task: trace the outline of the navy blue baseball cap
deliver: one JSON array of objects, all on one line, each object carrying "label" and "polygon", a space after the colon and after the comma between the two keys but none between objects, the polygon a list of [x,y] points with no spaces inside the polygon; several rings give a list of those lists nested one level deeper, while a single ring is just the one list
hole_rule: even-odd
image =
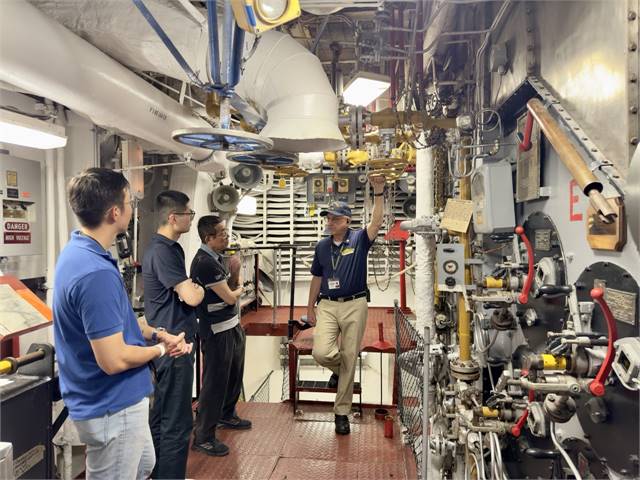
[{"label": "navy blue baseball cap", "polygon": [[351,210],[349,206],[346,202],[334,201],[329,204],[328,208],[324,209],[320,212],[320,216],[326,216],[329,214],[336,216],[345,216],[351,218],[352,214]]}]

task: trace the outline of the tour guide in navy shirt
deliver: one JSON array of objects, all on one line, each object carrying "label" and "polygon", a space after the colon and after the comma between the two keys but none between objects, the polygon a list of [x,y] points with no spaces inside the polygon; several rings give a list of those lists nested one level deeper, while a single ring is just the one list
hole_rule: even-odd
[{"label": "tour guide in navy shirt", "polygon": [[[195,308],[204,298],[204,289],[189,279],[186,272],[184,251],[178,242],[179,236],[189,231],[195,213],[190,209],[188,196],[179,191],[165,191],[158,194],[155,204],[155,211],[158,216],[159,228],[144,252],[142,269],[144,285],[144,298],[145,314],[150,326],[173,333],[184,330],[187,342],[193,342],[197,329]],[[151,430],[156,451],[157,463],[152,475],[154,479],[185,478],[189,444],[193,424],[192,413],[193,359],[192,354],[178,358],[163,358],[155,362],[157,380],[150,418]]]},{"label": "tour guide in navy shirt", "polygon": [[149,402],[152,386],[148,362],[165,354],[180,355],[189,351],[182,336],[160,335],[161,343],[147,347],[144,340],[152,338],[152,332],[145,322],[138,323],[129,302],[116,262],[107,250],[111,247],[117,234],[127,231],[132,212],[128,183],[122,174],[104,168],[91,168],[73,178],[69,185],[69,203],[83,228],[72,233],[70,240],[61,253],[56,266],[53,303],[54,333],[62,397],[82,441],[86,446],[86,478],[148,478],[155,463],[155,458],[148,421]]},{"label": "tour guide in navy shirt", "polygon": [[[374,206],[370,223],[366,229],[353,230],[349,229],[352,214],[348,205],[343,202],[335,202],[319,214],[327,217],[327,227],[331,236],[320,241],[316,246],[311,271],[313,276],[310,287],[307,316],[311,325],[315,324],[313,354],[316,361],[333,372],[328,385],[337,390],[334,406],[336,434],[350,434],[348,415],[351,410],[356,361],[367,320],[367,258],[368,252],[383,223],[383,199],[385,180],[383,176],[370,177],[374,192]],[[316,300],[318,304],[316,314]]]}]

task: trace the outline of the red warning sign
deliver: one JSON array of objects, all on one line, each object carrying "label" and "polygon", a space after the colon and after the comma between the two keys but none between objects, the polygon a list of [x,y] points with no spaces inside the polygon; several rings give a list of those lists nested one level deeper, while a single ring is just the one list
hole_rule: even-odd
[{"label": "red warning sign", "polygon": [[4,244],[31,244],[31,232],[8,232],[4,231]]},{"label": "red warning sign", "polygon": [[20,222],[9,221],[5,222],[5,231],[24,232],[25,232],[29,231],[30,227],[29,223],[25,222]]}]

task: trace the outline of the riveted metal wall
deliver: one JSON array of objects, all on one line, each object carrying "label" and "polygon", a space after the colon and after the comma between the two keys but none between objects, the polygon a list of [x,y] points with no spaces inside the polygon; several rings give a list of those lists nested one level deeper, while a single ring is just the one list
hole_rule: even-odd
[{"label": "riveted metal wall", "polygon": [[502,76],[497,73],[492,73],[492,104],[497,105],[510,95],[526,76],[537,73],[550,87],[566,108],[608,158],[613,162],[622,174],[626,173],[633,149],[639,138],[638,125],[638,0],[601,0],[592,1],[518,2],[493,38],[493,44],[506,43],[510,59],[508,72]]}]

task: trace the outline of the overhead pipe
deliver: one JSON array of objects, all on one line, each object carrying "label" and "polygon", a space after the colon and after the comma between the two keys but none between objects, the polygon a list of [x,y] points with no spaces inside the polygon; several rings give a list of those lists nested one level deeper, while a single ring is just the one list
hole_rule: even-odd
[{"label": "overhead pipe", "polygon": [[245,62],[243,75],[235,91],[247,101],[261,107],[268,121],[260,133],[274,141],[274,149],[283,151],[298,152],[335,151],[345,147],[343,136],[338,127],[338,100],[330,84],[319,59],[290,36],[272,30],[262,34],[258,45],[253,55]]},{"label": "overhead pipe", "polygon": [[5,0],[2,4],[2,14],[0,18],[0,57],[2,61],[0,79],[30,92],[50,99],[90,118],[95,124],[120,131],[147,141],[165,150],[184,155],[190,155],[197,160],[209,158],[211,151],[186,146],[173,141],[170,133],[177,129],[210,127],[208,123],[192,114],[189,109],[181,105],[105,54],[46,15],[33,5],[23,0]]}]

